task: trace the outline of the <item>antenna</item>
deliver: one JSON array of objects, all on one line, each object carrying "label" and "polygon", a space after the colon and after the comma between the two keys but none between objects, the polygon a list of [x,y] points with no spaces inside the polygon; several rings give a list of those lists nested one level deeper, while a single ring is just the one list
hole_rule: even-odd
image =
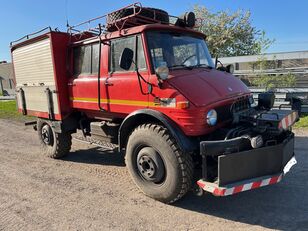
[{"label": "antenna", "polygon": [[65,0],[65,11],[66,23],[67,29],[69,26],[68,11],[68,0]]}]

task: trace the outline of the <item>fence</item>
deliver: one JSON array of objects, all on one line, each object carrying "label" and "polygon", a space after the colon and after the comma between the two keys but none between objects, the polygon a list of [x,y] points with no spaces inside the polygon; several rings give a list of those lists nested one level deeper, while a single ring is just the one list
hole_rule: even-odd
[{"label": "fence", "polygon": [[[292,108],[292,104],[294,104],[294,102],[299,102],[301,107],[300,113],[301,112],[307,113],[308,111],[308,88],[277,88],[271,91],[275,94],[275,100],[274,107],[279,108],[279,107],[288,108]],[[258,94],[260,93],[267,92],[268,90],[264,88],[250,88],[250,90],[253,94],[253,96],[256,102],[258,99]]]}]

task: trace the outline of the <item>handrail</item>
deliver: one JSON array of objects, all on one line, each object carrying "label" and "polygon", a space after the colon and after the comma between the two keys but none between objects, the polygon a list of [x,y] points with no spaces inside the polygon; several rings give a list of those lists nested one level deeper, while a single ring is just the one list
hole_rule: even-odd
[{"label": "handrail", "polygon": [[[104,29],[103,33],[107,32],[111,32],[115,30],[121,31],[122,29],[126,28],[145,24],[149,24],[158,23],[172,25],[177,25],[180,18],[175,16],[170,15],[167,13],[169,20],[167,21],[159,20],[158,15],[162,13],[158,10],[145,7],[144,8],[140,2],[136,2],[107,14],[96,17],[79,23],[71,26],[67,24],[67,32],[71,34],[75,34],[77,33],[81,34],[85,32],[90,32],[98,34],[97,28],[90,28],[91,23],[95,21],[104,19],[105,20],[102,24],[100,21],[100,23]],[[154,17],[146,17],[143,13],[148,11],[152,13]],[[89,26],[86,30],[79,28],[86,25],[90,25]],[[117,14],[122,14],[124,11],[123,17],[117,17]],[[126,12],[125,10],[131,10]],[[172,20],[173,22],[169,21]]]},{"label": "handrail", "polygon": [[28,34],[17,40],[10,42],[10,45],[11,47],[17,43],[21,41],[26,39],[26,40],[30,39],[30,37],[38,34],[41,33],[46,30],[49,30],[50,33],[52,30],[53,29],[49,26],[50,27],[47,27],[36,32],[29,34]]},{"label": "handrail", "polygon": [[[110,15],[119,11],[121,11],[128,8],[134,8],[134,10],[139,7],[141,12],[142,6],[140,2],[135,2],[137,3],[134,3],[122,8],[107,14],[102,15],[88,20],[84,21],[72,26],[67,25],[67,31],[68,33],[72,33],[74,31],[79,31],[79,30],[75,28],[77,28],[84,25],[89,24],[89,25],[93,22],[98,20],[106,18],[104,19],[106,20],[105,24],[109,24],[111,22],[107,22],[107,18],[109,14]],[[102,25],[102,27],[106,28],[106,25]]]}]

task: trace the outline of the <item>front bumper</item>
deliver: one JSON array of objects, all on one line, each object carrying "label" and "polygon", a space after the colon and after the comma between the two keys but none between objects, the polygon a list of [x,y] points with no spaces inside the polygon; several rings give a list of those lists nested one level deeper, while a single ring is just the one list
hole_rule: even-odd
[{"label": "front bumper", "polygon": [[230,150],[234,150],[233,146],[240,150],[240,145],[242,142],[236,139],[227,142],[225,141],[204,141],[200,143],[201,153],[203,162],[202,164],[203,178],[197,181],[200,188],[217,196],[226,196],[253,189],[280,182],[282,178],[285,174],[296,162],[294,155],[294,134],[290,133],[282,142],[278,144],[245,151],[234,152],[229,154],[217,155],[218,162],[217,171],[217,179],[214,183],[207,180],[207,157],[210,156],[216,155],[217,149],[221,149],[228,146]]}]

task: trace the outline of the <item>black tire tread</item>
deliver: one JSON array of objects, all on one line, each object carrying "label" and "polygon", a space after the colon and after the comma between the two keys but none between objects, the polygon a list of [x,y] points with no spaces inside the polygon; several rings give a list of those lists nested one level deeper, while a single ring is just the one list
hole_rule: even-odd
[{"label": "black tire tread", "polygon": [[131,134],[139,130],[151,130],[156,133],[160,136],[166,141],[173,151],[178,161],[181,171],[182,177],[182,181],[179,185],[180,189],[178,190],[177,195],[174,195],[172,199],[168,201],[161,201],[168,204],[170,204],[175,202],[184,196],[190,189],[192,185],[194,170],[193,162],[192,159],[191,155],[182,151],[175,140],[171,135],[167,129],[161,125],[153,123],[149,123],[147,124],[142,124],[135,128]]},{"label": "black tire tread", "polygon": [[72,138],[71,134],[67,133],[55,133],[56,135],[55,139],[56,141],[56,150],[48,155],[51,159],[52,158],[56,159],[61,158],[67,155],[70,151],[72,143]]},{"label": "black tire tread", "polygon": [[58,159],[63,157],[67,155],[70,151],[72,144],[72,137],[71,133],[58,133],[54,132],[54,143],[53,147],[45,145],[41,139],[41,132],[40,130],[44,124],[49,124],[47,125],[51,126],[50,122],[46,120],[38,119],[37,124],[37,130],[42,150],[46,156],[54,159]]}]

